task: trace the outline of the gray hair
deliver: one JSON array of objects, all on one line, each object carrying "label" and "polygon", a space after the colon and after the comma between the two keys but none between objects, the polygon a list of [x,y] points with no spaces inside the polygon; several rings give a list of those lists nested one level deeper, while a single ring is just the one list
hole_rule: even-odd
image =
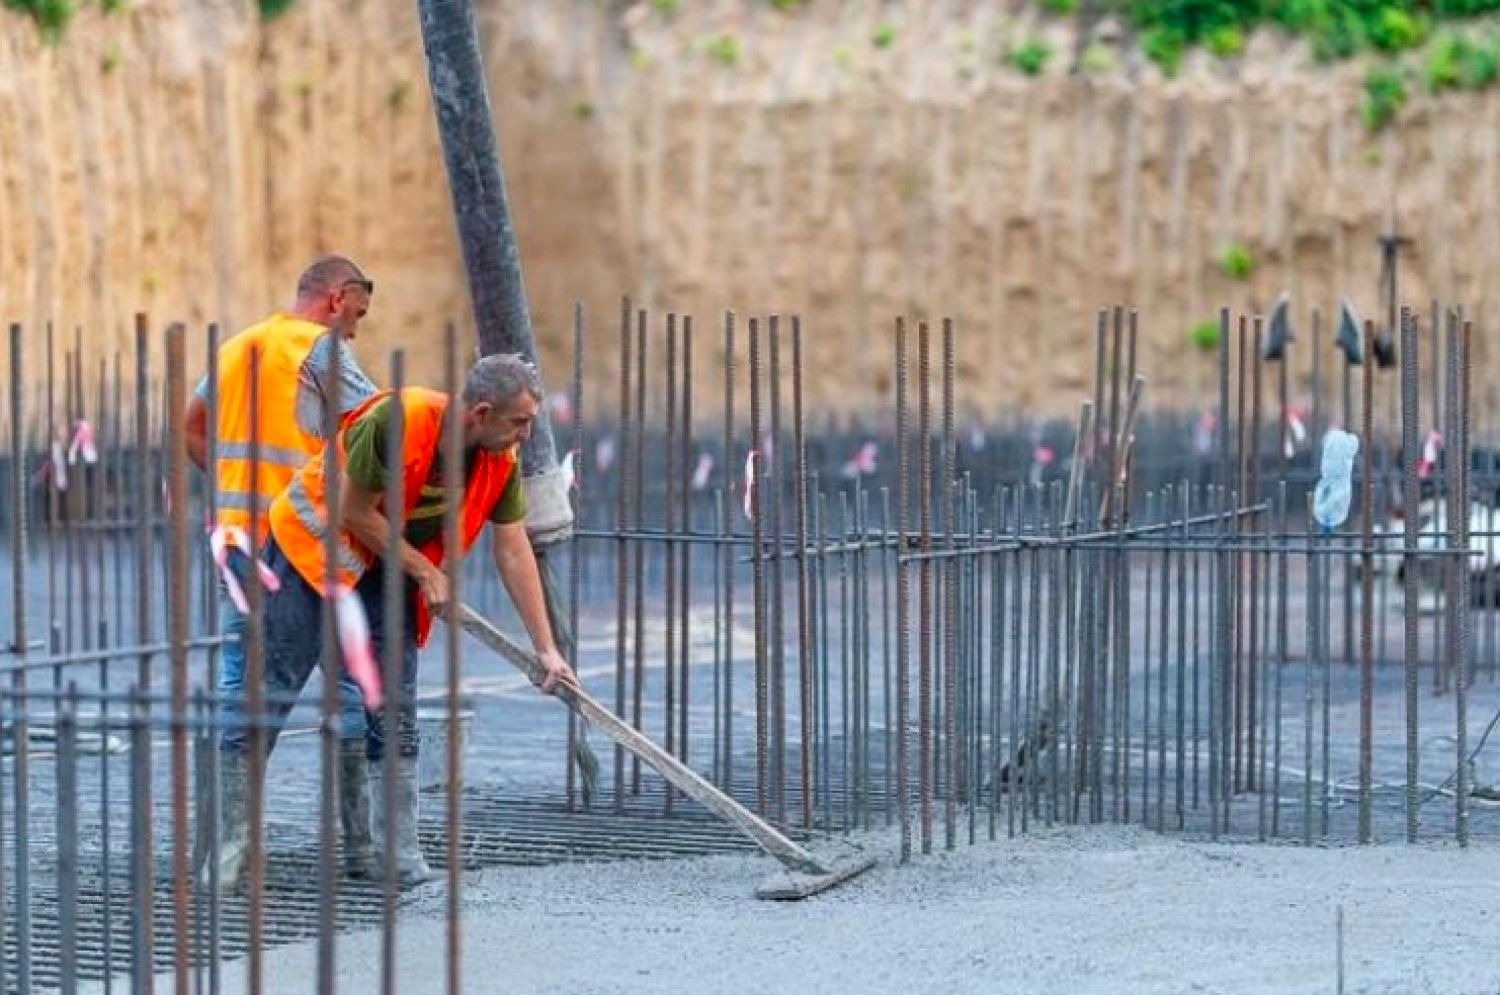
[{"label": "gray hair", "polygon": [[487,402],[498,409],[505,409],[524,391],[540,404],[543,397],[543,388],[538,369],[519,354],[495,354],[478,359],[467,375],[462,394],[463,403],[468,407]]}]

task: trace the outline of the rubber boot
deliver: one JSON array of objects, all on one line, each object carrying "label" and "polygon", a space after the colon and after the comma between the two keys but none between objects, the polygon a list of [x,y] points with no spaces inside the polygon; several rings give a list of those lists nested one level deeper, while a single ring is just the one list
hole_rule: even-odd
[{"label": "rubber boot", "polygon": [[382,762],[372,762],[369,767],[370,780],[374,788],[373,826],[376,851],[382,861],[386,852],[386,829],[385,820],[388,792],[394,795],[397,819],[394,835],[396,875],[401,888],[410,888],[435,878],[423,855],[418,836],[419,798],[418,783],[418,761],[416,757],[399,757],[397,764],[397,773],[394,783],[387,782]]},{"label": "rubber boot", "polygon": [[238,890],[248,857],[248,757],[243,753],[220,752],[219,782],[221,805],[217,854],[210,853],[205,845],[205,858],[199,871],[200,885],[206,891],[213,886],[210,861],[217,861],[217,888],[219,896],[230,896]]},{"label": "rubber boot", "polygon": [[361,738],[357,740],[341,740],[340,745],[340,759],[339,806],[342,834],[344,871],[348,877],[360,880],[373,880],[379,875],[372,835],[369,771],[365,755],[365,741]]}]

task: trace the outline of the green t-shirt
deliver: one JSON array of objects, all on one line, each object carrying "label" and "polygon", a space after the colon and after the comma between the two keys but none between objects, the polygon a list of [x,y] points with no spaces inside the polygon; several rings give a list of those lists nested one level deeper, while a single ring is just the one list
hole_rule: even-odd
[{"label": "green t-shirt", "polygon": [[[347,427],[345,434],[346,474],[355,485],[370,493],[383,493],[386,483],[385,459],[387,452],[388,427],[391,420],[391,398],[385,398]],[[434,458],[416,505],[406,523],[405,536],[407,542],[418,548],[442,534],[445,510],[442,461],[440,451]],[[527,510],[519,473],[512,473],[488,517],[491,522],[504,525],[524,520]],[[465,452],[465,480],[472,474],[478,447],[474,447]]]}]

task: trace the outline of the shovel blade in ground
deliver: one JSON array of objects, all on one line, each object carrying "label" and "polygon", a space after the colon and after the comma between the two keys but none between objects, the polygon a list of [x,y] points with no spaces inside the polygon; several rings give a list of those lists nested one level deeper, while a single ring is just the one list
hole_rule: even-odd
[{"label": "shovel blade in ground", "polygon": [[[719,818],[734,826],[786,867],[786,873],[770,880],[757,891],[757,897],[778,900],[802,899],[823,892],[869,869],[876,861],[867,856],[836,861],[820,859],[764,821],[582,691],[560,685],[555,695],[617,744],[658,772],[665,780]],[[462,606],[458,612],[463,629],[523,672],[534,683],[541,683],[542,671],[538,659],[468,606]]]}]

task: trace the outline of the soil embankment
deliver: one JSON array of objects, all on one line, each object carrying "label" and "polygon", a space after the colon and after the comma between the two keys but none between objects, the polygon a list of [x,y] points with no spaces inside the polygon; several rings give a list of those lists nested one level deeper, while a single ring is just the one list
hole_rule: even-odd
[{"label": "soil embankment", "polygon": [[[1152,397],[1183,404],[1213,383],[1187,332],[1220,304],[1264,307],[1285,288],[1303,313],[1348,293],[1367,315],[1377,311],[1378,239],[1394,206],[1415,247],[1402,263],[1403,290],[1413,301],[1460,300],[1485,320],[1500,291],[1492,272],[1500,241],[1500,96],[1415,97],[1394,130],[1372,138],[1360,122],[1359,68],[1314,69],[1297,46],[1263,35],[1236,64],[1191,57],[1178,81],[1126,64],[1102,77],[1070,77],[1058,57],[1038,81],[1021,76],[998,57],[1010,40],[1051,31],[1057,52],[1069,50],[1064,26],[1004,19],[991,4],[817,4],[793,16],[737,0],[689,2],[670,20],[644,5],[481,0],[492,87],[533,305],[554,383],[566,373],[571,301],[586,302],[600,353],[612,355],[619,294],[696,315],[703,374],[717,361],[719,310],[802,312],[807,323],[811,402],[843,409],[867,406],[889,393],[886,336],[895,313],[956,317],[962,330],[959,382],[970,405],[1063,413],[1072,407],[1092,367],[1092,308],[1118,300],[1139,306]],[[47,318],[68,342],[78,326],[97,357],[129,344],[131,313],[238,326],[285,299],[299,264],[320,251],[348,251],[368,267],[380,288],[361,354],[383,380],[388,347],[406,345],[419,378],[438,375],[432,332],[467,310],[413,6],[408,0],[298,0],[289,14],[263,27],[244,5],[212,0],[159,0],[107,16],[91,5],[52,47],[19,14],[0,13],[0,311],[27,324],[35,371]],[[1256,267],[1245,282],[1224,277],[1217,261],[1231,242],[1249,247]],[[600,356],[589,403],[607,403],[614,382]],[[1495,362],[1481,340],[1477,378]]]}]

